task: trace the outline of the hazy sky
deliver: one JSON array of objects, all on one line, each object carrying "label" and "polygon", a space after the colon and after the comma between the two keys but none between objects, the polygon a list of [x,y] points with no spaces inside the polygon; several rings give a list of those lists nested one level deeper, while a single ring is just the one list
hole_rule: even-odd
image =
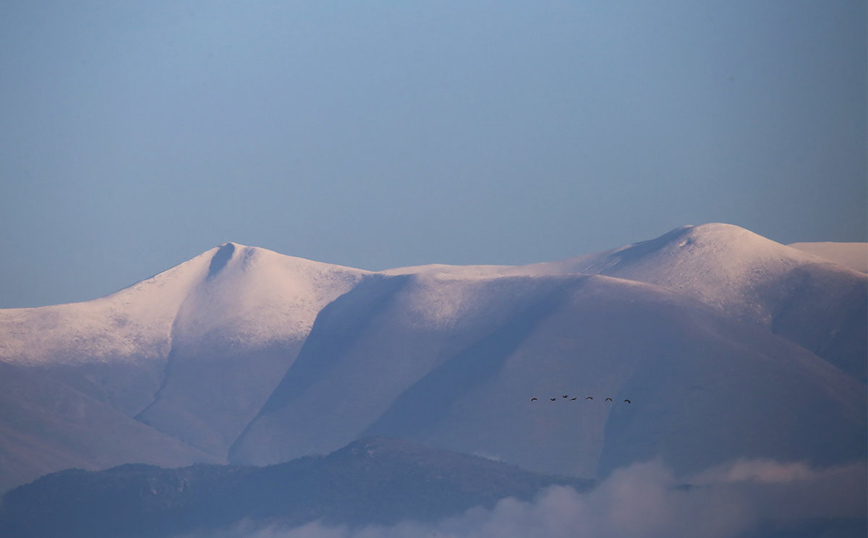
[{"label": "hazy sky", "polygon": [[559,259],[652,238],[680,225],[728,221],[778,241],[867,241],[866,107],[866,1],[779,0],[661,1],[422,1],[6,0],[0,3],[0,307],[34,306],[96,298],[143,279],[229,240],[320,261],[372,269],[437,262],[515,264]]}]

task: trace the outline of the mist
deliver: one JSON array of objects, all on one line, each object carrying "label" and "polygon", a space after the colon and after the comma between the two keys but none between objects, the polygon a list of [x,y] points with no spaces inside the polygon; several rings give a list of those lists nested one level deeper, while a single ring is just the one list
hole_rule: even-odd
[{"label": "mist", "polygon": [[[776,535],[787,536],[864,536],[866,512],[866,464],[861,462],[839,467],[815,468],[805,464],[770,460],[739,460],[715,467],[686,478],[679,478],[659,460],[641,463],[617,470],[591,490],[581,493],[570,487],[554,486],[545,489],[530,503],[510,498],[502,499],[490,510],[478,507],[457,516],[430,523],[407,521],[391,526],[334,526],[319,521],[290,529],[275,527],[259,528],[247,522],[228,530],[206,535],[217,538],[388,538],[411,537],[466,538],[525,538],[529,536],[545,536],[549,538],[615,538],[684,537],[727,538]],[[204,538],[205,534],[192,534],[182,538]]]}]

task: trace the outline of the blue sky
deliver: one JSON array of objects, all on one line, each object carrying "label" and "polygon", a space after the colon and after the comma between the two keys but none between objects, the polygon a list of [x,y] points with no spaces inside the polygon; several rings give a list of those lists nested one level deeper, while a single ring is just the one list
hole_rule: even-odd
[{"label": "blue sky", "polygon": [[457,1],[60,1],[4,0],[0,10],[0,307],[34,306],[91,299],[120,289],[230,240],[287,254],[366,269],[433,263],[517,264],[560,259],[655,237],[679,225],[728,221],[778,241],[867,241],[866,106],[866,1],[851,1]]}]

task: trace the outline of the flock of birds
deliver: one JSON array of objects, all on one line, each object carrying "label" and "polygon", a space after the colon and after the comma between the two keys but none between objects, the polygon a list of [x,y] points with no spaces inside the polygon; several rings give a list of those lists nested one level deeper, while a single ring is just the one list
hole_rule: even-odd
[{"label": "flock of birds", "polygon": [[[569,395],[562,395],[562,399],[573,401],[577,400],[578,396],[570,398]],[[610,396],[604,399],[607,402],[613,402],[613,400]],[[593,396],[586,396],[584,400],[594,400]],[[625,398],[624,403],[631,404],[631,400]],[[532,397],[530,400],[531,402],[538,401],[538,398]],[[548,398],[553,402],[557,401],[557,397]]]}]

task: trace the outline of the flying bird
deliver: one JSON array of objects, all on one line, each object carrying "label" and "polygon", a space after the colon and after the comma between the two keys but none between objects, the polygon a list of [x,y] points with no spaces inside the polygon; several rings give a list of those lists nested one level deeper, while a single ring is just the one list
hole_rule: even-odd
[{"label": "flying bird", "polygon": [[575,397],[571,398],[571,401],[575,401],[577,398],[578,397]]},{"label": "flying bird", "polygon": [[537,401],[539,400],[535,397],[533,397],[532,396],[531,401]]},{"label": "flying bird", "polygon": [[613,399],[609,397],[608,397],[604,400],[607,401],[613,401]]},{"label": "flying bird", "polygon": [[556,401],[556,398],[551,398],[549,399],[553,402]]},{"label": "flying bird", "polygon": [[564,400],[565,399],[568,398],[568,395],[563,395]]},{"label": "flying bird", "polygon": [[625,399],[624,402],[629,404],[632,402],[629,399]]},{"label": "flying bird", "polygon": [[593,400],[593,397],[589,396],[588,397],[587,395],[586,400]]}]

